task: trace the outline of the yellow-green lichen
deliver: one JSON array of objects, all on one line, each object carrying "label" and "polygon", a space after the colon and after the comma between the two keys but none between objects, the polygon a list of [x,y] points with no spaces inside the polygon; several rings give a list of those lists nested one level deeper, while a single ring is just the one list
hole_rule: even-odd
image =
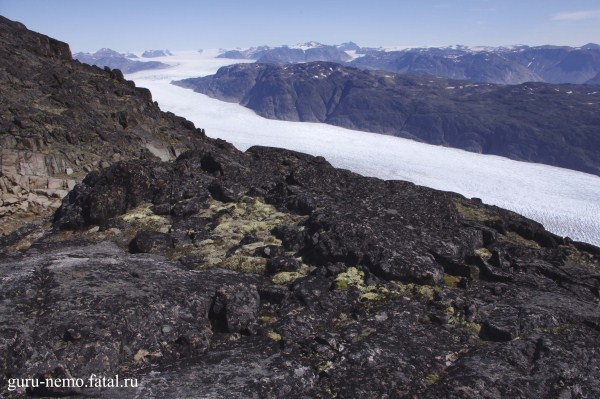
[{"label": "yellow-green lichen", "polygon": [[[212,268],[217,267],[249,273],[264,274],[266,266],[266,259],[254,255],[255,249],[267,245],[281,245],[281,241],[271,234],[271,230],[277,225],[286,224],[296,225],[302,220],[300,216],[279,212],[271,205],[266,204],[259,199],[251,197],[243,197],[238,202],[226,204],[212,199],[207,208],[198,215],[203,218],[212,219],[216,218],[216,226],[211,233],[210,238],[197,243],[194,253],[202,256],[204,261],[201,268]],[[239,242],[247,234],[251,234],[259,240],[250,244],[239,246]]]},{"label": "yellow-green lichen", "polygon": [[462,327],[463,329],[471,335],[478,336],[481,330],[481,325],[475,322],[470,322],[465,320],[464,313],[458,311],[452,306],[446,306],[446,312],[450,317],[447,324],[451,324]]},{"label": "yellow-green lichen", "polygon": [[585,252],[579,251],[572,243],[567,246],[560,246],[564,248],[567,254],[567,260],[578,263],[583,266],[590,270],[592,274],[600,274],[600,263],[595,259],[593,254]]},{"label": "yellow-green lichen", "polygon": [[429,386],[435,384],[440,378],[440,376],[436,373],[430,373],[426,375],[424,379],[425,384]]},{"label": "yellow-green lichen", "polygon": [[383,299],[385,296],[382,294],[375,292],[366,292],[362,294],[361,294],[359,298],[364,301],[371,301]]},{"label": "yellow-green lichen", "polygon": [[477,323],[473,322],[465,322],[461,324],[463,328],[472,335],[478,336],[480,333],[481,329],[481,325]]},{"label": "yellow-green lichen", "polygon": [[434,287],[426,285],[422,285],[411,283],[403,283],[396,281],[393,282],[396,287],[396,292],[398,295],[405,296],[416,299],[422,301],[431,301],[434,299],[435,293],[439,291],[439,287]]},{"label": "yellow-green lichen", "polygon": [[364,278],[364,272],[354,267],[349,267],[346,272],[337,275],[335,281],[335,288],[339,290],[345,290],[351,287],[355,287],[360,289],[365,287]]},{"label": "yellow-green lichen", "polygon": [[35,229],[24,236],[14,244],[8,247],[14,250],[23,252],[27,250],[40,238],[44,235],[46,229],[48,229],[51,224],[47,223],[43,226]]},{"label": "yellow-green lichen", "polygon": [[63,114],[68,109],[66,108],[62,108],[52,107],[35,103],[34,102],[33,107],[41,111],[55,115],[59,116]]},{"label": "yellow-green lichen", "polygon": [[329,360],[325,361],[324,361],[318,364],[317,367],[318,372],[322,372],[327,370],[331,368],[333,364],[333,362]]},{"label": "yellow-green lichen", "polygon": [[492,257],[492,255],[490,251],[486,248],[482,247],[474,250],[474,254],[480,257],[485,260],[487,260]]},{"label": "yellow-green lichen", "polygon": [[267,315],[261,315],[258,319],[259,322],[263,324],[269,324],[274,322],[278,319],[276,317]]},{"label": "yellow-green lichen", "polygon": [[375,328],[369,327],[362,329],[353,339],[354,342],[359,342],[363,340],[373,334],[377,331]]},{"label": "yellow-green lichen", "polygon": [[304,275],[298,272],[282,272],[275,274],[271,279],[272,283],[280,285],[287,284],[296,280],[299,278],[304,276]]},{"label": "yellow-green lichen", "polygon": [[386,299],[391,294],[395,294],[385,286],[381,285],[367,285],[364,281],[364,272],[354,267],[349,267],[346,272],[341,273],[337,275],[334,283],[337,290],[347,290],[351,288],[360,290],[359,301],[364,302],[374,301]]},{"label": "yellow-green lichen", "polygon": [[463,218],[472,220],[483,221],[492,221],[501,219],[499,215],[494,213],[490,210],[481,205],[478,205],[459,200],[455,200],[454,203],[456,209],[459,215]]},{"label": "yellow-green lichen", "polygon": [[282,340],[282,336],[278,333],[274,331],[270,330],[272,331],[267,332],[267,337],[272,340],[276,342],[278,342]]},{"label": "yellow-green lichen", "polygon": [[542,248],[537,242],[527,239],[523,237],[517,233],[512,231],[506,233],[503,235],[499,235],[500,240],[508,241],[514,244],[537,250]]},{"label": "yellow-green lichen", "polygon": [[150,204],[145,203],[121,216],[122,220],[134,226],[137,230],[141,229],[154,231],[158,231],[164,233],[169,233],[171,226],[169,221],[165,216],[156,215],[152,212]]},{"label": "yellow-green lichen", "polygon": [[448,274],[444,274],[443,281],[445,286],[446,285],[448,287],[457,287],[460,280],[460,277],[455,276]]}]

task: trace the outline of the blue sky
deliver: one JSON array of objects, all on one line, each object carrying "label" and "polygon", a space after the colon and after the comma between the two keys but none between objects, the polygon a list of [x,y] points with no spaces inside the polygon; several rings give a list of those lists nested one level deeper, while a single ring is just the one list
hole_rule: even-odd
[{"label": "blue sky", "polygon": [[600,0],[573,0],[565,1],[543,0],[347,0],[254,0],[250,1],[218,0],[118,0],[0,0],[0,15],[22,22],[30,28],[69,43],[73,51],[94,51],[105,46],[120,51],[135,51],[164,48],[174,50],[224,47],[229,48],[262,45],[295,44],[313,40],[329,44],[335,44],[351,40],[362,46],[439,46],[455,44],[476,45],[544,44],[581,45],[591,42],[600,42]]}]

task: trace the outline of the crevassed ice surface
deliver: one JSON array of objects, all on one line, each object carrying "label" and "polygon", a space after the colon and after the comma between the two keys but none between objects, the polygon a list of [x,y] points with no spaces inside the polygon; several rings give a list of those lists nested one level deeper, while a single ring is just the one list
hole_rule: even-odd
[{"label": "crevassed ice surface", "polygon": [[600,178],[593,175],[540,164],[520,162],[501,157],[471,153],[465,151],[420,143],[400,138],[346,129],[318,123],[288,122],[264,119],[248,109],[237,104],[223,102],[170,84],[172,80],[203,76],[215,73],[218,67],[244,61],[216,58],[217,50],[206,50],[201,52],[174,52],[174,56],[156,58],[173,66],[164,70],[143,71],[128,75],[138,86],[149,88],[162,109],[187,118],[206,130],[207,135],[227,140],[243,151],[254,145],[280,147],[325,157],[334,166],[348,169],[363,175],[387,179],[407,180],[417,184],[441,190],[457,192],[467,197],[479,197],[486,203],[509,209],[542,223],[549,231],[600,246]]}]

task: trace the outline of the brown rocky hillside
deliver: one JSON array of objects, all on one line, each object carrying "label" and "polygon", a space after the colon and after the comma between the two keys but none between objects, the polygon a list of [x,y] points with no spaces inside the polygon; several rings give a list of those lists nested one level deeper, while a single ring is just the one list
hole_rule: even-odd
[{"label": "brown rocky hillside", "polygon": [[125,80],[119,71],[104,70],[74,61],[68,44],[28,30],[22,25],[0,16],[0,219],[0,235],[4,235],[34,218],[48,215],[60,205],[60,200],[90,171],[106,167],[119,160],[147,158],[173,159],[183,151],[196,147],[203,135],[191,122],[160,110],[147,89],[137,88],[133,82]]}]

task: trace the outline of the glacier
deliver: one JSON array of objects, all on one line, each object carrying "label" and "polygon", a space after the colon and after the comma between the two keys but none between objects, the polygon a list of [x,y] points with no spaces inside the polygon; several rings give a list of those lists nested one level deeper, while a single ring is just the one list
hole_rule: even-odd
[{"label": "glacier", "polygon": [[516,161],[497,156],[472,153],[456,149],[426,144],[395,137],[346,129],[320,123],[290,122],[265,119],[239,104],[223,102],[192,91],[172,85],[171,81],[214,74],[219,67],[236,63],[255,61],[216,58],[219,50],[205,50],[201,53],[194,51],[174,51],[172,56],[155,59],[173,66],[167,69],[143,71],[125,75],[139,86],[150,89],[153,97],[164,111],[170,111],[191,120],[198,127],[204,128],[208,136],[227,140],[241,150],[257,145],[279,147],[325,157],[334,166],[347,169],[363,175],[389,180],[403,180],[440,190],[456,192],[468,197],[479,197],[486,203],[511,210],[542,223],[546,229],[559,235],[600,246],[600,177],[580,172],[540,164]]}]

